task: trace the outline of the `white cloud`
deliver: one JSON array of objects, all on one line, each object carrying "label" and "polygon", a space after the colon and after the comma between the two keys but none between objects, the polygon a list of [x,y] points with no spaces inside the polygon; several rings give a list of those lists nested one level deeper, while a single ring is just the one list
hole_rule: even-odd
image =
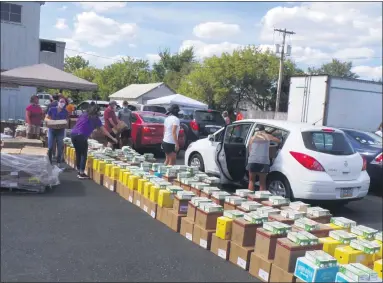
[{"label": "white cloud", "polygon": [[128,47],[132,48],[136,48],[137,46],[138,45],[134,44],[130,43],[132,44],[128,44]]},{"label": "white cloud", "polygon": [[58,18],[56,22],[55,27],[58,29],[63,30],[68,28],[68,25],[66,23],[66,19],[62,18]]},{"label": "white cloud", "polygon": [[65,5],[61,7],[57,10],[63,11],[67,10],[67,6],[66,7]]},{"label": "white cloud", "polygon": [[117,10],[125,7],[126,6],[126,2],[83,2],[79,3],[83,9],[98,12],[104,12],[112,10]]},{"label": "white cloud", "polygon": [[352,72],[357,73],[360,77],[362,79],[382,79],[382,66],[373,67],[369,66],[356,66],[352,68]]},{"label": "white cloud", "polygon": [[160,62],[160,56],[157,54],[146,54],[146,57],[150,64],[157,63],[159,60]]},{"label": "white cloud", "polygon": [[229,24],[221,22],[204,22],[206,23],[201,23],[194,27],[193,32],[194,35],[200,38],[217,38],[230,37],[238,34],[241,30],[240,31],[240,26],[236,24]]},{"label": "white cloud", "polygon": [[74,25],[75,27],[73,39],[79,41],[86,41],[90,45],[101,48],[110,46],[115,43],[126,39],[133,38],[136,34],[138,28],[136,24],[130,23],[120,23],[110,18],[104,17],[99,15],[94,12],[84,12],[77,15],[76,21]]},{"label": "white cloud", "polygon": [[218,56],[225,52],[229,52],[230,53],[239,48],[244,46],[236,43],[224,42],[216,44],[208,44],[198,40],[184,40],[181,45],[180,50],[181,51],[187,48],[194,47],[195,54],[197,58],[204,58],[214,56],[214,55]]},{"label": "white cloud", "polygon": [[290,7],[276,7],[269,10],[262,20],[261,40],[267,43],[272,42],[274,37],[280,41],[280,37],[273,31],[274,27],[281,28],[286,28],[297,33],[291,36],[292,42],[302,46],[309,46],[313,48],[323,47],[335,49],[340,48],[345,48],[364,47],[368,44],[377,44],[381,45],[382,36],[381,13],[381,3],[321,2],[312,2]]}]

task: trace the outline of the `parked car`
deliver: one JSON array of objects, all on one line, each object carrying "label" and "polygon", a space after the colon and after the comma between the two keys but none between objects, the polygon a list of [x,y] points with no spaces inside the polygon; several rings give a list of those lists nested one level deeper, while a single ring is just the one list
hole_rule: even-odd
[{"label": "parked car", "polygon": [[128,107],[130,110],[135,111],[145,111],[161,113],[165,114],[167,111],[165,107],[164,106],[152,105],[146,105],[130,103]]},{"label": "parked car", "polygon": [[367,163],[367,172],[371,179],[371,187],[382,188],[383,186],[383,166],[382,143],[382,138],[374,133],[366,132],[353,129],[341,128],[341,130],[345,133],[352,145],[354,149],[358,152],[366,159]]},{"label": "parked car", "polygon": [[270,171],[267,177],[267,188],[273,194],[282,196],[292,199],[321,200],[338,200],[344,203],[363,198],[368,193],[370,178],[366,170],[367,166],[366,160],[354,150],[343,132],[337,129],[319,126],[313,126],[309,124],[272,120],[247,119],[235,122],[205,138],[190,144],[185,153],[185,164],[199,166],[200,170],[214,175],[221,176],[222,183],[239,182],[246,177],[247,147],[250,138],[257,129],[257,125],[263,125],[267,132],[281,140],[271,164]]},{"label": "parked car", "polygon": [[48,93],[37,93],[38,98],[39,100],[39,104],[43,111],[45,113],[49,104],[50,104],[50,99],[51,95]]},{"label": "parked car", "polygon": [[[104,101],[90,100],[86,100],[84,101],[83,101],[79,104],[76,107],[76,112],[75,110],[76,115],[80,115],[87,110],[92,102],[95,102],[100,108],[100,112],[102,116],[105,110],[109,105],[109,101]],[[121,108],[118,104],[116,114]]]},{"label": "parked car", "polygon": [[218,130],[225,126],[225,122],[220,112],[213,110],[199,110],[187,108],[181,108],[180,115],[181,127],[184,129],[186,138],[185,147],[187,147],[190,143],[214,133]]},{"label": "parked car", "polygon": [[[132,131],[131,131],[133,146],[136,149],[148,148],[161,149],[162,142],[164,133],[164,121],[167,116],[161,113],[141,111],[132,112]],[[185,142],[185,138],[183,129],[180,129],[179,136],[179,142],[180,148],[183,148]]]}]

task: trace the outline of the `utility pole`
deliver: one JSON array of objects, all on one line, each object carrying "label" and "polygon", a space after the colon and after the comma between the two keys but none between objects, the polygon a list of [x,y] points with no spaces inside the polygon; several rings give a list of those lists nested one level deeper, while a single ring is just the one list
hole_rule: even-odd
[{"label": "utility pole", "polygon": [[283,78],[283,68],[285,52],[284,53],[285,43],[286,34],[290,34],[291,35],[296,34],[292,31],[287,31],[286,28],[284,29],[274,29],[274,31],[277,31],[282,33],[283,35],[282,47],[280,60],[280,64],[278,82],[277,93],[275,111],[275,115],[277,111],[278,113],[279,108],[281,91],[282,84]]}]

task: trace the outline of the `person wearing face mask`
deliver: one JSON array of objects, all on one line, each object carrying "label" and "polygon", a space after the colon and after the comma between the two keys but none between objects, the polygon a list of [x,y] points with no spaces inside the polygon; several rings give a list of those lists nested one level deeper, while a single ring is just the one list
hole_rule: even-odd
[{"label": "person wearing face mask", "polygon": [[38,103],[39,103],[39,99],[37,95],[33,95],[30,100],[30,104],[26,108],[26,130],[27,138],[30,139],[38,139],[40,135],[40,128],[43,117],[43,113],[42,109]]},{"label": "person wearing face mask", "polygon": [[[55,145],[56,145],[57,157],[57,164],[59,168],[62,162],[62,157],[64,145],[63,140],[65,136],[65,129],[54,129],[48,128],[48,155],[51,163],[52,163],[53,151]],[[68,113],[65,107],[66,103],[64,99],[60,97],[57,107],[51,107],[46,115],[45,120],[68,120]]]},{"label": "person wearing face mask", "polygon": [[174,103],[169,109],[167,113],[168,117],[164,120],[164,135],[163,139],[162,148],[165,153],[166,157],[164,165],[175,165],[176,161],[176,155],[179,150],[178,138],[180,127],[180,121],[178,117],[179,115],[180,109],[178,105]]},{"label": "person wearing face mask", "polygon": [[128,101],[124,101],[123,104],[123,109],[121,109],[118,113],[118,119],[124,122],[127,126],[121,133],[121,147],[124,146],[129,145],[130,147],[132,143],[131,140],[131,128],[132,112],[128,107],[129,104]]},{"label": "person wearing face mask", "polygon": [[[105,109],[104,114],[104,126],[105,128],[112,137],[116,139],[117,137],[115,133],[113,132],[113,128],[118,124],[118,120],[115,111],[116,113],[117,107],[117,102],[115,101],[109,101],[109,106]],[[113,150],[118,148],[118,143],[114,143],[116,142],[108,137],[107,136],[108,146],[109,148],[110,146]]]}]

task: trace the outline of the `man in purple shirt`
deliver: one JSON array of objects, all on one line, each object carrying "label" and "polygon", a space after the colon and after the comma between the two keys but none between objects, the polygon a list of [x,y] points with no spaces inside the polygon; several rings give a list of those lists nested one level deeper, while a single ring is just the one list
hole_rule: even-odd
[{"label": "man in purple shirt", "polygon": [[101,129],[105,136],[115,143],[118,141],[102,126],[102,122],[98,116],[98,106],[93,104],[88,110],[88,111],[80,116],[71,132],[71,138],[76,154],[76,166],[78,173],[77,177],[80,179],[85,179],[89,177],[85,173],[85,168],[87,159],[88,143],[88,139],[94,130],[101,128]]}]

